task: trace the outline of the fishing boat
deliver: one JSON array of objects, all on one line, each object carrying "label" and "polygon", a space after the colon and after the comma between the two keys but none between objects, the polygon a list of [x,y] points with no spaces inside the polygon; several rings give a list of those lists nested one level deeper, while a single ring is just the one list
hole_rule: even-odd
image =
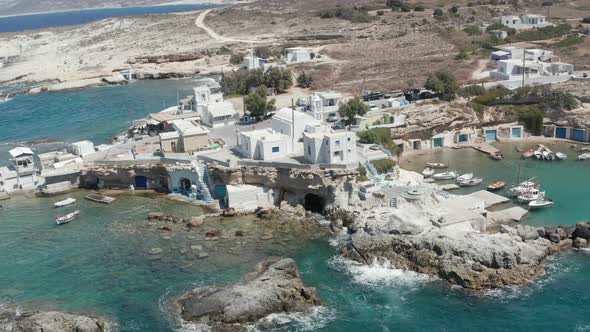
[{"label": "fishing boat", "polygon": [[554,202],[550,199],[546,199],[542,198],[544,199],[540,199],[534,200],[529,202],[529,209],[537,209],[550,207],[554,205]]},{"label": "fishing boat", "polygon": [[567,155],[561,152],[557,152],[556,151],[555,156],[558,160],[565,160],[567,159]]},{"label": "fishing boat", "polygon": [[476,178],[478,177],[463,181],[458,181],[457,184],[462,187],[470,187],[478,185],[482,183],[484,179],[480,178]]},{"label": "fishing boat", "polygon": [[435,173],[434,169],[430,168],[432,167],[428,167],[422,171],[422,175],[426,178],[431,177]]},{"label": "fishing boat", "polygon": [[532,190],[521,193],[518,197],[518,202],[523,203],[529,203],[529,202],[545,198],[545,193],[544,191],[542,192],[537,189],[532,189]]},{"label": "fishing boat", "polygon": [[429,162],[425,164],[434,169],[443,169],[449,167],[446,164],[442,163],[435,163]]},{"label": "fishing boat", "polygon": [[474,174],[472,173],[466,173],[456,178],[457,181],[464,181],[471,180],[474,176]]},{"label": "fishing boat", "polygon": [[535,189],[536,189],[540,186],[539,185],[531,181],[533,180],[531,179],[528,180],[513,186],[507,190],[513,196],[518,196],[525,192]]},{"label": "fishing boat", "polygon": [[490,191],[497,191],[505,187],[506,183],[507,182],[501,181],[496,181],[487,186],[487,190]]},{"label": "fishing boat", "polygon": [[585,160],[590,159],[590,153],[584,153],[580,155],[576,158],[579,160]]},{"label": "fishing boat", "polygon": [[54,207],[61,207],[65,206],[70,205],[76,202],[76,199],[72,198],[67,198],[67,199],[54,203]]},{"label": "fishing boat", "polygon": [[64,216],[57,215],[55,218],[56,223],[59,225],[67,223],[75,219],[80,215],[80,211],[78,210],[75,211]]},{"label": "fishing boat", "polygon": [[534,150],[530,149],[526,151],[522,154],[522,157],[526,159],[530,158],[534,156]]},{"label": "fishing boat", "polygon": [[491,159],[498,160],[502,160],[504,157],[502,153],[498,152],[493,152],[495,153],[490,153],[490,155],[489,155]]},{"label": "fishing boat", "polygon": [[534,157],[538,160],[542,160],[543,159],[543,155],[541,151],[534,151],[533,153]]},{"label": "fishing boat", "polygon": [[436,180],[449,180],[454,179],[458,177],[458,175],[456,172],[452,171],[448,171],[446,172],[438,173],[433,175],[433,178]]}]

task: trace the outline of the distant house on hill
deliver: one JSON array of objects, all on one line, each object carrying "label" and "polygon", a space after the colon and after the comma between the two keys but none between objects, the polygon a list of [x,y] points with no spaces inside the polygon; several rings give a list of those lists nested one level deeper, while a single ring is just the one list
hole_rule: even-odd
[{"label": "distant house on hill", "polygon": [[501,16],[498,20],[498,22],[509,28],[512,28],[518,30],[524,30],[536,28],[540,28],[553,25],[554,24],[549,23],[544,15],[532,14],[526,14],[521,16],[512,15],[506,16]]}]

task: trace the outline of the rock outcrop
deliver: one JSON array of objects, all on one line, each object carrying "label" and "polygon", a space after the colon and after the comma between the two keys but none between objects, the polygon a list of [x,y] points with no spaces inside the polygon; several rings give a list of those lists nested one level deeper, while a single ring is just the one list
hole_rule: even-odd
[{"label": "rock outcrop", "polygon": [[117,330],[117,327],[112,323],[101,318],[92,317],[52,311],[48,312],[27,312],[17,315],[14,310],[8,311],[0,311],[0,331],[15,332],[62,332],[66,331],[87,332],[112,332]]},{"label": "rock outcrop", "polygon": [[241,324],[252,323],[272,313],[295,312],[303,312],[319,304],[315,288],[305,287],[299,275],[295,260],[288,258],[270,257],[258,263],[254,271],[246,275],[244,282],[229,286],[212,286],[196,289],[184,295],[177,302],[180,309],[180,316],[185,320],[209,325],[218,329],[227,329],[239,327]]}]

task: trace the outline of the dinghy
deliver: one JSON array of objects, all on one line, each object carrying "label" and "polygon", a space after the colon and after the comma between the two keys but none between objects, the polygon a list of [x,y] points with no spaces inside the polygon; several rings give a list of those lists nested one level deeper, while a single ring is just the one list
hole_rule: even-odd
[{"label": "dinghy", "polygon": [[539,199],[529,202],[529,209],[537,209],[550,207],[554,205],[554,203],[552,200],[542,198],[544,199]]},{"label": "dinghy", "polygon": [[487,186],[487,190],[490,191],[497,191],[505,187],[506,183],[507,182],[501,181],[497,181]]},{"label": "dinghy", "polygon": [[56,223],[59,225],[61,225],[69,222],[75,219],[79,216],[80,213],[81,212],[77,210],[64,216],[57,215],[55,218]]},{"label": "dinghy", "polygon": [[434,169],[433,169],[429,167],[428,167],[422,171],[422,175],[426,178],[431,177],[435,173]]},{"label": "dinghy", "polygon": [[579,160],[586,160],[590,158],[590,153],[585,153],[580,155],[576,158]]},{"label": "dinghy", "polygon": [[482,183],[484,179],[480,178],[473,178],[468,180],[462,181],[458,181],[457,184],[462,187],[470,187],[478,185]]},{"label": "dinghy", "polygon": [[54,203],[54,207],[61,207],[65,206],[70,205],[76,202],[76,199],[72,198],[67,198],[67,199]]},{"label": "dinghy", "polygon": [[534,155],[534,151],[531,149],[528,150],[522,154],[523,158],[527,159],[533,157]]},{"label": "dinghy", "polygon": [[446,172],[438,173],[433,175],[433,178],[436,180],[449,180],[457,178],[458,174],[456,172],[452,171],[448,171]]},{"label": "dinghy", "polygon": [[561,152],[556,152],[555,155],[558,160],[565,160],[567,159],[567,155]]}]

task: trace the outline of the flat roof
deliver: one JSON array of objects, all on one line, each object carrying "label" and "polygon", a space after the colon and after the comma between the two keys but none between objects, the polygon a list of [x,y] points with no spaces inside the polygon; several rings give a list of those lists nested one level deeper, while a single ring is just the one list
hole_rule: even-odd
[{"label": "flat roof", "polygon": [[508,55],[512,53],[509,52],[500,50],[498,51],[493,52],[490,54],[495,55],[501,56],[504,55]]},{"label": "flat roof", "polygon": [[174,131],[175,132],[163,132],[159,134],[161,140],[162,139],[176,139],[180,136],[178,132]]},{"label": "flat roof", "polygon": [[325,99],[330,99],[343,98],[343,95],[337,92],[333,91],[324,91],[322,92],[316,92],[315,94],[319,96],[320,98]]},{"label": "flat roof", "polygon": [[290,123],[294,117],[295,122],[303,122],[307,125],[314,125],[322,123],[311,115],[312,114],[307,114],[300,111],[294,111],[289,108],[283,108],[275,112],[272,118],[277,118],[285,121],[286,122]]},{"label": "flat roof", "polygon": [[207,134],[209,131],[205,128],[189,120],[176,120],[172,122],[172,123],[174,127],[179,134],[184,136],[193,135],[200,135]]},{"label": "flat roof", "polygon": [[210,104],[207,107],[207,111],[212,114],[213,114],[214,117],[217,117],[229,115],[233,115],[237,113],[232,103],[228,101],[224,101],[222,102]]},{"label": "flat roof", "polygon": [[262,141],[280,141],[288,139],[291,137],[277,132],[273,132],[272,130],[267,128],[268,129],[262,129],[246,132],[241,132],[241,136],[242,135],[252,138],[250,139],[254,139]]},{"label": "flat roof", "polygon": [[34,154],[32,150],[30,148],[26,147],[18,147],[9,151],[9,154],[14,158],[24,155],[32,155]]},{"label": "flat roof", "polygon": [[175,120],[186,119],[193,119],[200,118],[197,112],[187,112],[179,114],[168,113],[164,113],[160,112],[161,113],[151,113],[150,116],[152,119],[158,122],[167,122]]}]

